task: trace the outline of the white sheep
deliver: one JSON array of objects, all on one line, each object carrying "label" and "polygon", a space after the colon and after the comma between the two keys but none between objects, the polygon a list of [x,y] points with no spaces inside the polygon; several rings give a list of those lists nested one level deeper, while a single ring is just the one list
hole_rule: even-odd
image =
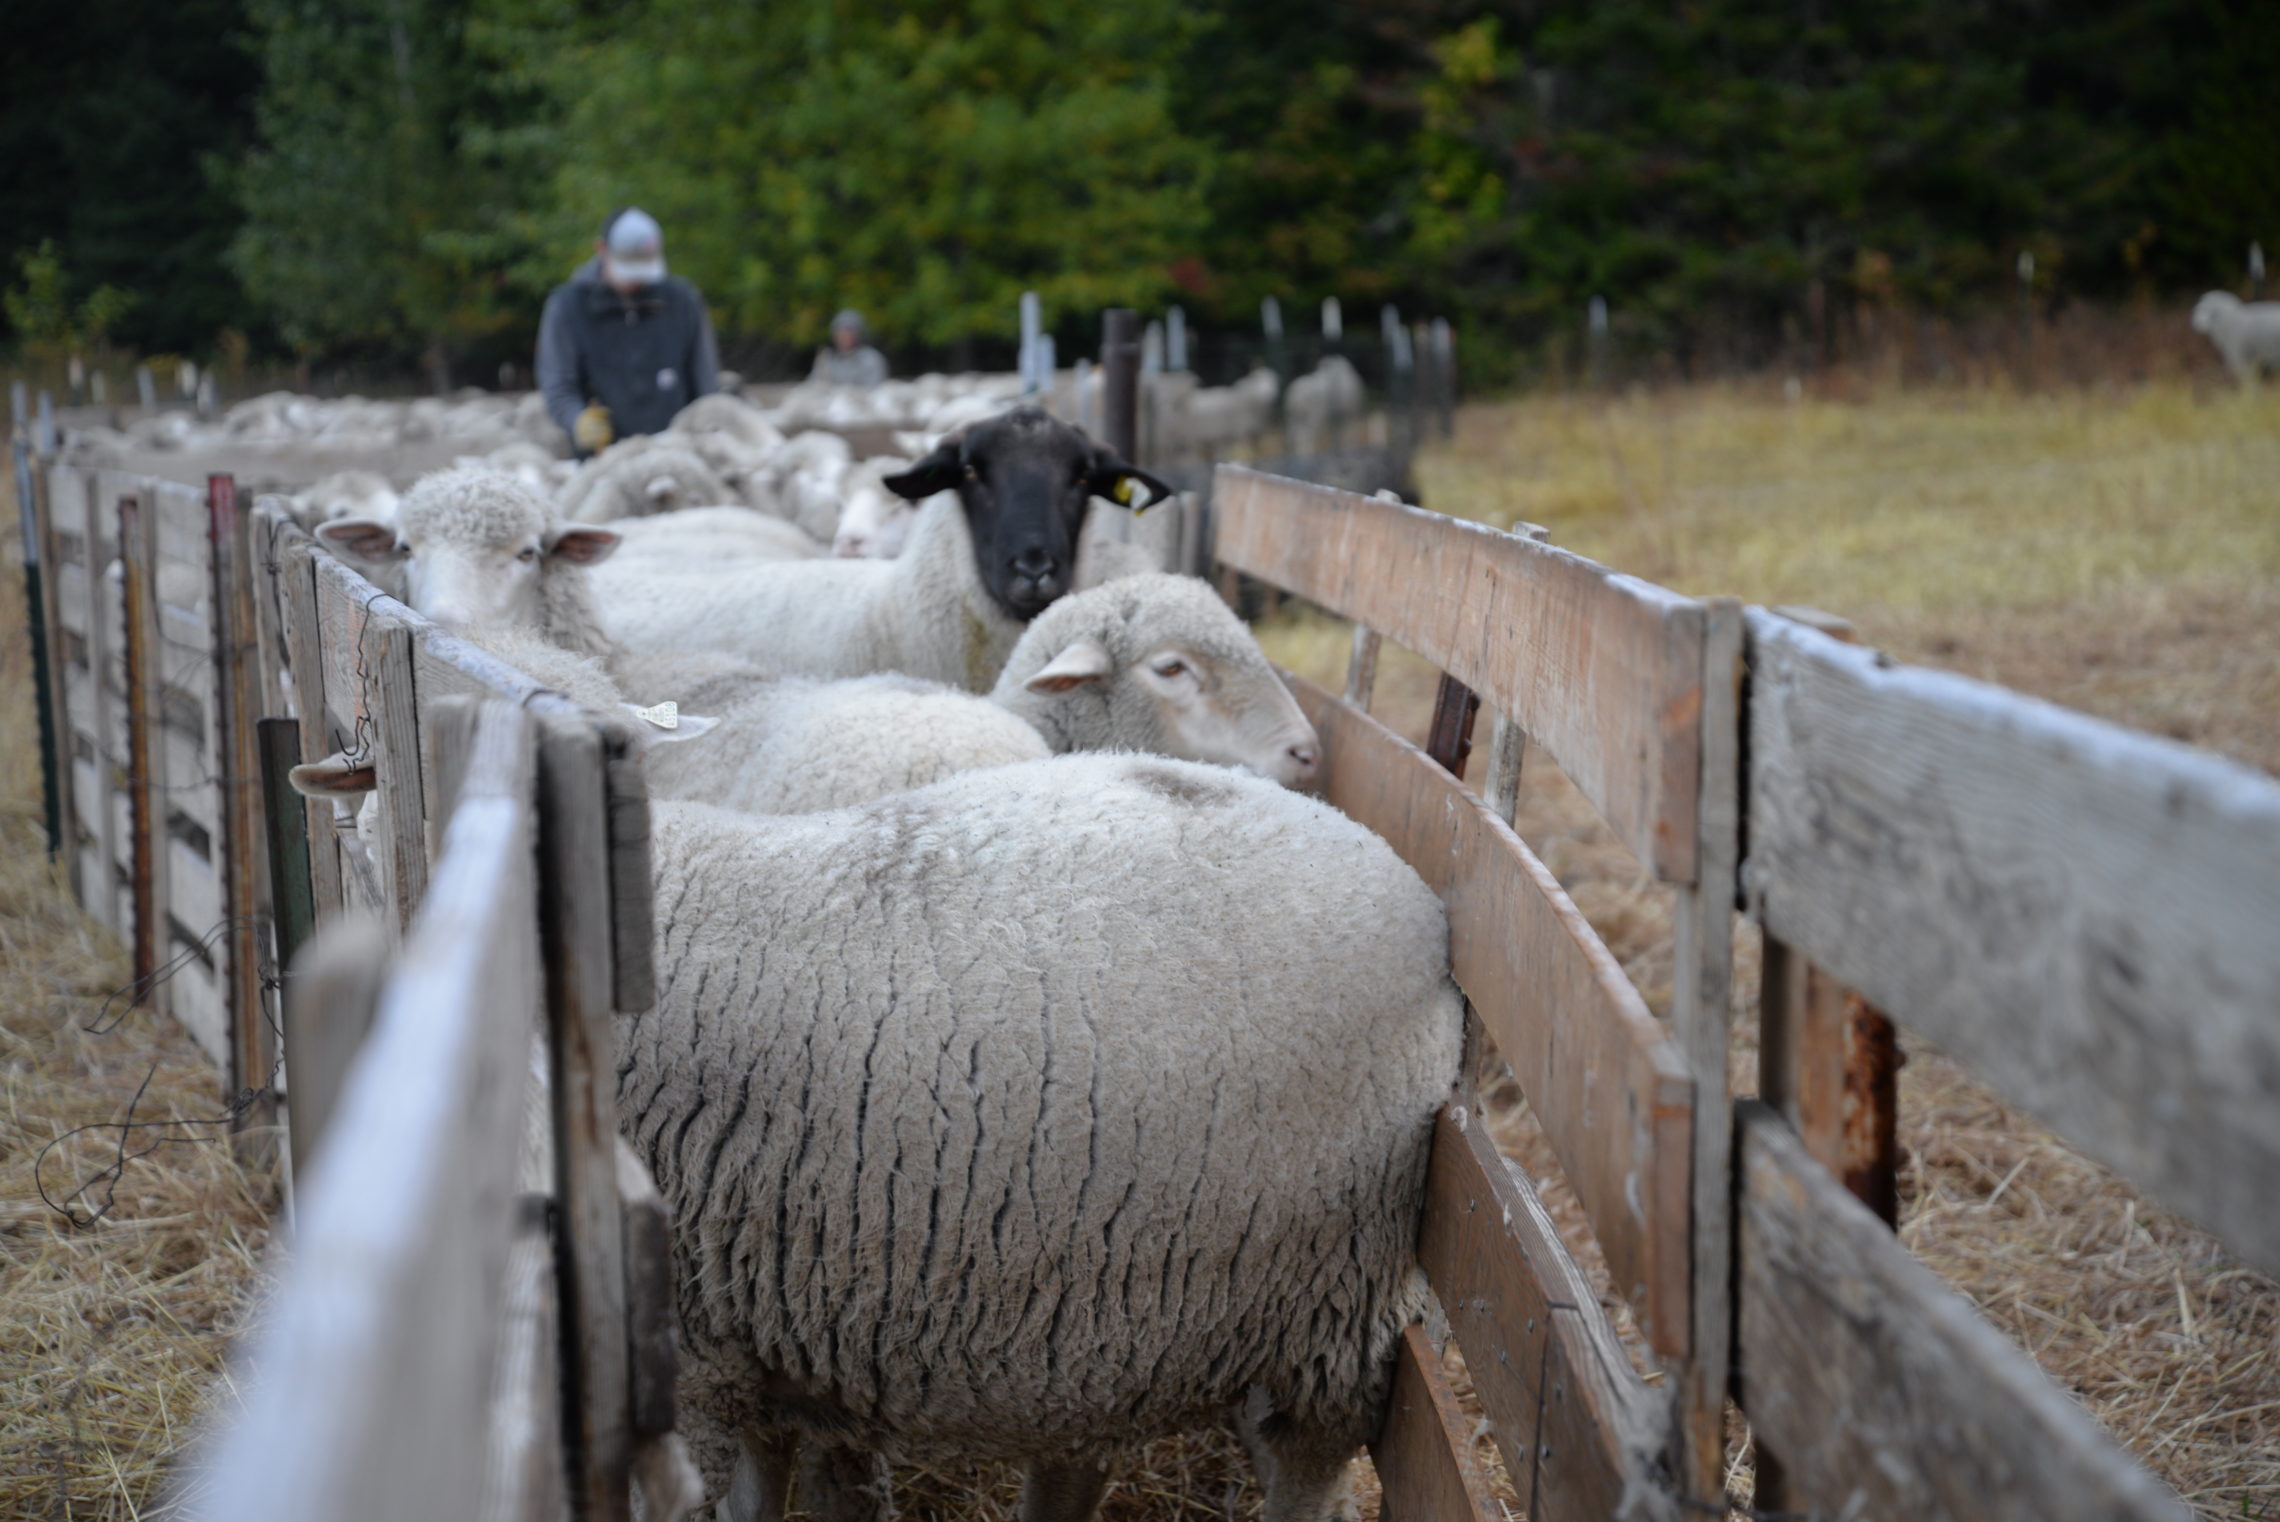
[{"label": "white sheep", "polygon": [[555,498],[564,517],[574,522],[603,523],[697,506],[722,505],[740,500],[714,470],[692,450],[666,435],[622,440],[586,463]]},{"label": "white sheep", "polygon": [[610,525],[620,538],[620,548],[612,563],[616,568],[715,568],[765,561],[814,559],[826,554],[825,548],[789,522],[741,505],[690,508],[651,517],[623,519]]},{"label": "white sheep", "polygon": [[2252,384],[2265,369],[2280,372],[2280,302],[2244,302],[2228,291],[2209,291],[2196,303],[2191,320],[2194,330],[2211,339],[2235,380],[2242,385]]},{"label": "white sheep", "polygon": [[839,557],[893,559],[901,553],[922,504],[909,501],[886,488],[884,478],[908,468],[912,461],[902,457],[882,454],[854,465],[840,481],[841,505],[831,553]]},{"label": "white sheep", "polygon": [[1414,1254],[1432,1119],[1456,1076],[1462,1023],[1440,903],[1379,837],[1316,801],[1224,769],[1152,758],[1086,755],[977,772],[853,809],[767,821],[687,802],[654,806],[659,992],[654,1010],[618,1021],[620,1125],[650,1167],[677,1220],[682,1422],[724,1519],[780,1516],[794,1436],[824,1449],[802,1476],[804,1505],[819,1516],[876,1514],[874,1450],[915,1461],[1012,1461],[1027,1465],[1025,1517],[1089,1517],[1119,1456],[1145,1441],[1236,1416],[1258,1454],[1272,1522],[1326,1522],[1342,1512],[1349,1457],[1378,1424],[1395,1342],[1424,1302]]},{"label": "white sheep", "polygon": [[1323,448],[1332,430],[1346,420],[1360,415],[1366,399],[1363,381],[1352,363],[1341,355],[1324,356],[1314,370],[1293,380],[1285,395],[1285,413],[1293,452],[1304,453]]},{"label": "white sheep", "polygon": [[329,522],[352,519],[391,523],[400,505],[400,496],[386,478],[369,470],[350,469],[326,476],[287,498],[294,517],[312,531]]},{"label": "white sheep", "polygon": [[320,527],[318,537],[333,549],[383,574],[417,610],[458,633],[480,628],[536,629],[548,641],[582,655],[612,654],[585,573],[617,549],[619,534],[608,528],[563,524],[552,506],[507,473],[484,467],[460,467],[425,476],[406,494],[392,524],[366,519],[343,519]]},{"label": "white sheep", "polygon": [[713,650],[740,656],[775,674],[835,677],[897,671],[983,692],[993,684],[1025,621],[1070,588],[1077,540],[1094,494],[1143,505],[1171,490],[1040,410],[1026,407],[974,426],[884,484],[910,500],[953,492],[920,512],[902,556],[892,561],[851,560],[750,566],[712,575],[700,571],[597,573],[594,588],[611,633],[628,651]]},{"label": "white sheep", "polygon": [[673,699],[681,709],[720,718],[716,743],[652,759],[652,796],[700,800],[752,813],[811,813],[925,785],[959,772],[1076,751],[1131,751],[1239,767],[1294,788],[1312,781],[1320,752],[1316,734],[1250,633],[1204,582],[1158,573],[1065,597],[1031,622],[988,698],[893,674],[824,682],[762,676],[748,664],[717,656],[623,656],[611,663],[612,674],[637,703]]}]

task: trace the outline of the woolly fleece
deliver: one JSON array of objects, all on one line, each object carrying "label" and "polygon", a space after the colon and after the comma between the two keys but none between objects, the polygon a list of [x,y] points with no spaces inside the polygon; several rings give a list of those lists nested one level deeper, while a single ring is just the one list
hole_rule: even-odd
[{"label": "woolly fleece", "polygon": [[1216,1420],[1260,1390],[1283,1437],[1342,1458],[1373,1431],[1395,1340],[1424,1300],[1413,1257],[1431,1122],[1457,1074],[1461,1021],[1441,905],[1381,839],[1321,803],[1231,771],[1151,758],[1082,756],[1027,763],[819,816],[759,821],[693,803],[654,807],[660,994],[653,1012],[619,1019],[619,1115],[675,1212],[685,1424],[714,1495],[722,1495],[737,1433],[788,1426],[909,1457],[1088,1460]]}]

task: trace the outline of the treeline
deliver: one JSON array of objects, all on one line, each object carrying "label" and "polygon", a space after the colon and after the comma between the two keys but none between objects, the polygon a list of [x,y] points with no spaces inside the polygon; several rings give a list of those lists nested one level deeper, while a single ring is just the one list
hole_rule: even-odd
[{"label": "treeline", "polygon": [[12,343],[114,343],[146,351],[441,360],[471,374],[527,352],[541,295],[581,257],[610,206],[638,201],[663,220],[674,265],[702,285],[727,333],[810,344],[839,306],[859,306],[888,341],[946,350],[1008,333],[1023,288],[1068,322],[1110,304],[1184,304],[1200,322],[1251,325],[1264,294],[1298,304],[1336,293],[1362,321],[1381,300],[1462,323],[1476,363],[1580,328],[1589,297],[1606,296],[1628,334],[1678,354],[1745,355],[1875,306],[1962,316],[2012,298],[2019,253],[2033,253],[2037,299],[2113,301],[2235,283],[2252,238],[2280,255],[2280,7],[2263,0],[1693,0],[1460,4],[1434,0],[1096,0],[1083,6],[1004,0],[875,7],[844,0],[628,0],[89,0],[15,17],[0,104],[0,232]]}]

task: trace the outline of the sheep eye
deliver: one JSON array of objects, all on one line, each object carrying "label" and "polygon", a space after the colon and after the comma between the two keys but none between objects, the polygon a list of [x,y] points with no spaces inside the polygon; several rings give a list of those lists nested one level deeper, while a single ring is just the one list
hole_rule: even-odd
[{"label": "sheep eye", "polygon": [[519,551],[516,557],[518,561],[526,563],[534,563],[539,557],[539,553],[536,547],[525,547]]},{"label": "sheep eye", "polygon": [[1176,677],[1188,671],[1188,664],[1178,657],[1170,657],[1154,664],[1152,668],[1156,675],[1167,679]]},{"label": "sheep eye", "polygon": [[963,473],[966,480],[978,482],[980,478],[978,470],[971,463],[963,465]]}]

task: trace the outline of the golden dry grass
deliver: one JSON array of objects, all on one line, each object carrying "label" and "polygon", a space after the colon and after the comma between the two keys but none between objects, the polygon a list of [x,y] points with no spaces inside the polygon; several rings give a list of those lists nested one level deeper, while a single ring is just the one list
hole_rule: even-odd
[{"label": "golden dry grass", "polygon": [[[1815,605],[1854,619],[1868,642],[2280,770],[2280,393],[2242,394],[2168,380],[2129,390],[1876,392],[1863,402],[1786,396],[1779,386],[1720,386],[1595,398],[1545,398],[1467,408],[1453,440],[1426,453],[1417,472],[1427,507],[1494,523],[1543,522],[1566,547],[1692,593]],[[2128,1447],[2209,1518],[2280,1517],[2280,1287],[2002,1103],[1955,1063],[1912,1041],[1901,1080],[1904,1240],[2081,1400]],[[1556,768],[1531,753],[1518,824],[1660,1013],[1670,989],[1670,902]],[[1484,1096],[1499,1143],[1533,1175],[1587,1272],[1601,1274],[1580,1214],[1518,1092],[1506,1081]],[[1349,629],[1311,609],[1291,609],[1261,629],[1275,658],[1328,686],[1343,682]],[[1413,739],[1421,738],[1432,702],[1432,668],[1389,645],[1382,656],[1375,711]],[[1747,927],[1736,938],[1734,1085],[1754,1090],[1758,942]]]},{"label": "golden dry grass", "polygon": [[[78,911],[45,856],[29,650],[23,637],[22,584],[12,531],[0,571],[0,779],[0,1516],[77,1521],[150,1517],[165,1470],[213,1396],[228,1389],[222,1366],[227,1336],[243,1317],[268,1232],[269,1180],[241,1169],[216,1127],[159,1125],[129,1133],[130,1163],[71,1204],[83,1220],[94,1203],[109,1206],[96,1226],[73,1225],[42,1201],[39,1187],[63,1197],[117,1161],[122,1117],[161,1123],[215,1115],[220,1105],[217,1075],[174,1023],[105,999],[129,977],[117,943]],[[92,1125],[46,1152],[53,1140]]]}]

